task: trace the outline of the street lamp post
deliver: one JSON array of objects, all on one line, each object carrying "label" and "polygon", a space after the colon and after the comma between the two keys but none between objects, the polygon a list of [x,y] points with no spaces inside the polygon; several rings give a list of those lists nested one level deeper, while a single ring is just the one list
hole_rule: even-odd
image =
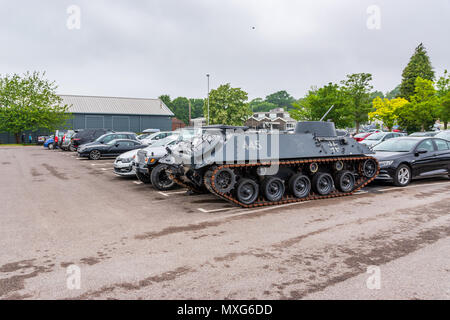
[{"label": "street lamp post", "polygon": [[210,105],[209,97],[210,93],[209,84],[210,74],[206,74],[207,80],[207,88],[208,92],[207,99],[207,125],[211,124],[210,123],[210,118],[209,103]]}]

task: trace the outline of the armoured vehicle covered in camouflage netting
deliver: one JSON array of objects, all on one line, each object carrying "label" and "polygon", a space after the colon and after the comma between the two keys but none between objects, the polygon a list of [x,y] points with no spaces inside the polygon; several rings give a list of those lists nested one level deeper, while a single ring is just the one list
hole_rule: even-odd
[{"label": "armoured vehicle covered in camouflage netting", "polygon": [[169,174],[176,183],[183,185],[195,192],[207,191],[221,198],[244,207],[252,207],[287,203],[308,200],[349,195],[373,180],[379,172],[379,166],[377,160],[369,155],[374,153],[366,146],[357,142],[353,138],[337,135],[334,123],[318,121],[314,122],[298,122],[293,133],[265,132],[252,131],[245,127],[237,127],[220,125],[204,127],[194,137],[191,141],[183,141],[168,149],[168,155],[159,161],[169,165]]}]

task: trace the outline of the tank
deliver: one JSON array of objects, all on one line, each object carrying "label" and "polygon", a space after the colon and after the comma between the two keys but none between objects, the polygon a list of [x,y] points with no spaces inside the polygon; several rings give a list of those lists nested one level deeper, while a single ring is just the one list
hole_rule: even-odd
[{"label": "tank", "polygon": [[310,121],[312,122],[298,122],[293,133],[281,133],[276,131],[264,132],[250,130],[246,127],[237,127],[220,125],[203,127],[189,142],[184,141],[168,149],[168,155],[159,161],[169,165],[169,175],[177,183],[188,188],[194,192],[209,192],[222,199],[247,208],[350,195],[372,181],[380,171],[377,160],[370,155],[374,153],[366,146],[357,142],[351,137],[338,135],[333,122]]}]

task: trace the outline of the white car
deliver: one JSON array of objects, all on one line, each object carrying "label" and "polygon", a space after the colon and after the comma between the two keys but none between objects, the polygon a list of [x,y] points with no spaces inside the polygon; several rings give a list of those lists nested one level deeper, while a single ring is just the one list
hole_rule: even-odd
[{"label": "white car", "polygon": [[392,132],[375,132],[360,142],[361,143],[366,145],[371,148],[380,143],[384,141],[388,140],[392,138],[396,138],[404,135],[402,133]]},{"label": "white car", "polygon": [[153,133],[142,139],[139,140],[144,144],[149,145],[149,146],[153,144],[157,141],[168,137],[169,136],[170,136],[175,133],[173,132],[156,132],[158,133]]},{"label": "white car", "polygon": [[115,159],[114,166],[114,173],[121,176],[135,176],[136,174],[135,168],[133,164],[134,161],[139,150],[140,149],[136,149],[124,153],[120,155]]}]

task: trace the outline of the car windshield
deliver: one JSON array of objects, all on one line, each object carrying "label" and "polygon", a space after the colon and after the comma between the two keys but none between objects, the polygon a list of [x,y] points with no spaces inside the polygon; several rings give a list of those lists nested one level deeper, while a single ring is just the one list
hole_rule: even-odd
[{"label": "car windshield", "polygon": [[380,132],[381,133],[374,133],[367,137],[366,140],[379,140],[383,138],[385,134]]},{"label": "car windshield", "polygon": [[361,138],[367,135],[369,133],[360,133],[358,134],[357,134],[353,137],[360,138]]},{"label": "car windshield", "polygon": [[152,147],[164,146],[177,139],[179,137],[176,135],[172,135],[163,139],[157,140],[154,144],[153,142]]},{"label": "car windshield", "polygon": [[108,134],[104,134],[102,135],[95,140],[95,142],[99,142],[103,140]]},{"label": "car windshield", "polygon": [[383,142],[379,144],[372,149],[375,151],[400,152],[408,152],[412,151],[412,150],[417,143],[417,140],[413,139],[390,139],[388,140]]},{"label": "car windshield", "polygon": [[116,143],[118,141],[116,140],[112,140],[106,143],[108,145],[112,145]]}]

